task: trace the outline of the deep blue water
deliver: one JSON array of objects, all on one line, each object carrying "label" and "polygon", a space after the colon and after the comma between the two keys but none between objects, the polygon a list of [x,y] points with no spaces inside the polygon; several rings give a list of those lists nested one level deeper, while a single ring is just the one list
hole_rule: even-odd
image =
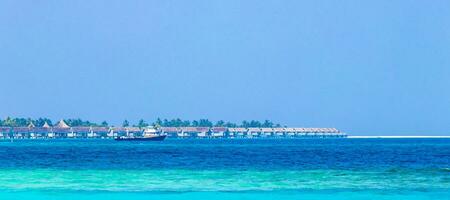
[{"label": "deep blue water", "polygon": [[118,142],[111,140],[34,140],[9,142],[5,141],[0,142],[0,169],[27,169],[44,168],[67,169],[188,169],[201,170],[205,169],[262,170],[294,170],[317,169],[339,169],[352,170],[376,168],[408,168],[412,169],[435,168],[448,168],[450,161],[450,139],[308,139],[285,139],[251,140],[247,139],[237,140],[202,140],[198,139],[186,140],[178,140],[174,139],[161,142]]}]

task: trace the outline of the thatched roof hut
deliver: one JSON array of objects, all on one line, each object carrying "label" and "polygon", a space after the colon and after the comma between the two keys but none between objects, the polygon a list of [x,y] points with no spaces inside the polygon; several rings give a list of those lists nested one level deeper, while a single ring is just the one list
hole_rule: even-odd
[{"label": "thatched roof hut", "polygon": [[60,120],[56,125],[55,127],[60,128],[70,128],[69,124],[68,126],[67,124],[64,120]]}]

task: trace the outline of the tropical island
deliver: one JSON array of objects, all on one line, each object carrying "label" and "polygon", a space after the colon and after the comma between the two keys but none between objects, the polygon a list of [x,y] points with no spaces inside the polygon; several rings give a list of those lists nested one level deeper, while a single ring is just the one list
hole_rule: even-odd
[{"label": "tropical island", "polygon": [[158,118],[154,122],[148,123],[142,119],[136,124],[130,124],[129,120],[124,120],[121,126],[111,126],[105,121],[100,123],[96,123],[80,119],[63,119],[54,124],[49,118],[40,118],[36,119],[26,118],[14,118],[8,117],[4,120],[0,120],[0,139],[26,139],[49,138],[106,138],[129,137],[138,137],[142,136],[147,132],[151,132],[158,135],[163,135],[174,138],[264,138],[268,137],[291,138],[295,137],[314,138],[340,138],[348,136],[335,128],[286,127],[279,124],[275,124],[269,120],[262,122],[256,120],[244,121],[240,124],[222,121],[213,122],[207,119],[193,120],[193,121],[177,119],[162,119]]}]

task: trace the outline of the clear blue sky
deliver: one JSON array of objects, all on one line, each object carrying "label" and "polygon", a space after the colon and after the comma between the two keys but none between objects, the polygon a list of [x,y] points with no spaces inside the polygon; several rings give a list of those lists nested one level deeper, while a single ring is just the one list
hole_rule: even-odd
[{"label": "clear blue sky", "polygon": [[118,125],[125,119],[136,121],[141,118],[154,121],[155,117],[193,119],[205,118],[238,122],[246,119],[271,120],[290,126],[323,127],[336,127],[354,135],[450,135],[450,1],[317,1],[254,1],[212,0],[198,1],[16,1],[2,0],[0,4],[0,66],[1,72],[0,117],[48,117],[54,119],[78,117],[98,122],[105,120]]}]

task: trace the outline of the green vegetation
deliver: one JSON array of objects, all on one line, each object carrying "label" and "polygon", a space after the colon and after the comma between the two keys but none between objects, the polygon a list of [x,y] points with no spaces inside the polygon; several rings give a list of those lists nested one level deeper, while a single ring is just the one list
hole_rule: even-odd
[{"label": "green vegetation", "polygon": [[[77,118],[79,119],[65,119],[66,124],[72,127],[81,126],[88,126],[99,127],[103,125],[101,123],[101,125],[88,121],[82,121],[84,120]],[[105,121],[106,125],[104,126],[108,126],[108,125]]]},{"label": "green vegetation", "polygon": [[140,119],[137,125],[133,125],[139,127],[140,128],[149,126],[148,122],[147,124],[143,119]]},{"label": "green vegetation", "polygon": [[122,127],[129,127],[130,124],[129,124],[128,120],[124,120],[123,124],[122,122]]},{"label": "green vegetation", "polygon": [[265,120],[264,122],[256,121],[258,120],[245,121],[245,120],[240,124],[239,125],[235,123],[230,122],[226,122],[222,120],[220,120],[214,123],[210,121],[207,119],[193,120],[192,122],[188,120],[182,120],[178,118],[176,119],[170,119],[172,120],[164,119],[162,121],[159,117],[152,125],[156,126],[167,127],[222,127],[227,127],[231,128],[238,127],[242,127],[246,128],[253,127],[260,127],[266,128],[281,127],[281,125],[279,124],[275,124],[269,120]]},{"label": "green vegetation", "polygon": [[14,118],[8,117],[4,120],[0,120],[0,126],[19,127],[27,126],[31,123],[32,123],[36,126],[43,126],[45,123],[46,122],[50,125],[52,125],[52,121],[50,119],[46,118],[30,119],[32,118]]},{"label": "green vegetation", "polygon": [[107,127],[108,125],[109,124],[105,121],[104,120],[101,124],[102,127]]},{"label": "green vegetation", "polygon": [[[253,127],[266,128],[281,127],[281,124],[275,124],[269,120],[262,122],[255,120],[247,121],[245,120],[238,124],[221,120],[214,122],[207,119],[202,119],[190,121],[188,120],[183,120],[179,118],[173,119],[163,119],[157,118],[154,122],[150,123],[147,122],[143,119],[139,120],[137,124],[130,125],[130,123],[128,120],[124,120],[122,124],[123,127],[133,126],[134,127],[146,127],[150,125],[161,127],[227,127],[231,128],[238,127],[242,127],[246,128]],[[0,121],[0,126],[17,127],[23,127],[27,126],[32,123],[37,127],[41,127],[47,122],[50,126],[54,125],[50,119],[46,118],[30,119],[32,118],[14,118],[8,117],[5,119]],[[108,122],[104,121],[99,124],[88,121],[83,120],[78,118],[79,119],[65,119],[66,124],[73,127],[80,126],[106,127],[110,126]]]}]

